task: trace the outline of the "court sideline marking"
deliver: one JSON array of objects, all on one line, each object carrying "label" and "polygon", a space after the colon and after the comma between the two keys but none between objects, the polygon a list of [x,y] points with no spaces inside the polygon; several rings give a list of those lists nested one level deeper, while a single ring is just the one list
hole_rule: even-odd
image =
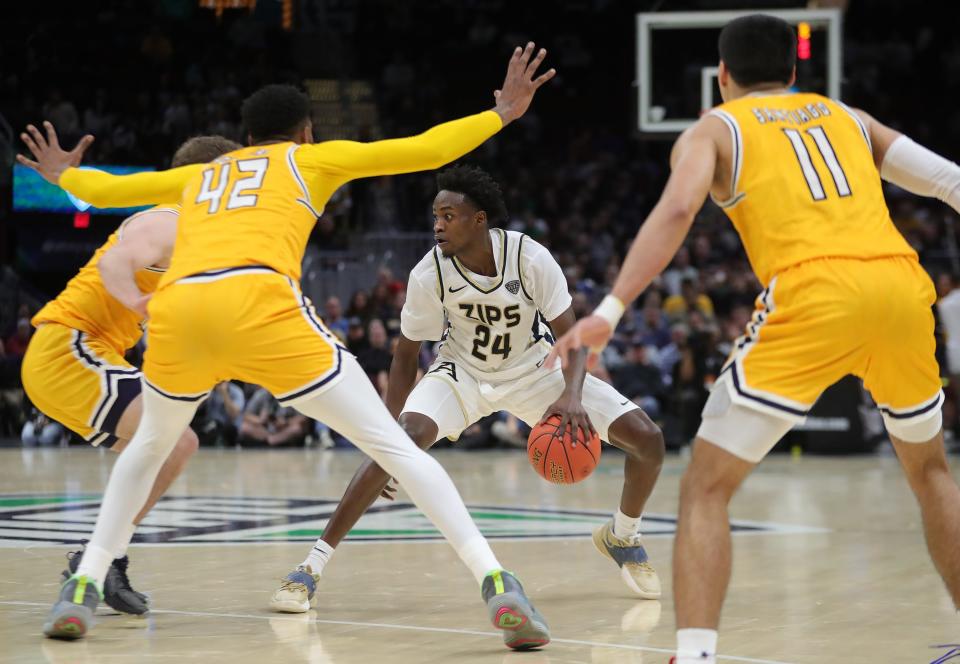
[{"label": "court sideline marking", "polygon": [[[317,618],[312,621],[321,624],[416,631],[490,637],[495,636],[500,638],[502,634],[468,629],[433,627],[357,621],[332,620]],[[263,620],[282,620],[303,623],[302,619],[290,616],[223,613],[157,609],[149,613],[190,616]],[[551,643],[575,645],[668,654],[675,654],[675,649],[612,643],[573,639],[552,638]],[[717,655],[718,660],[756,664],[792,664],[783,661],[724,655]],[[0,601],[0,605],[46,607],[50,604],[22,601]]]}]

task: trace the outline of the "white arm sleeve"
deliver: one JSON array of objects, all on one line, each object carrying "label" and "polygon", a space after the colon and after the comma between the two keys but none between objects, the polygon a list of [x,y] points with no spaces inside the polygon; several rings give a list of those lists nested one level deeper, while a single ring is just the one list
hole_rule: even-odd
[{"label": "white arm sleeve", "polygon": [[960,166],[942,157],[915,142],[906,136],[900,136],[889,146],[881,165],[880,174],[883,179],[917,195],[936,198],[949,205],[956,211],[960,213]]},{"label": "white arm sleeve", "polygon": [[522,259],[524,284],[537,307],[548,322],[556,319],[571,306],[572,300],[568,290],[566,278],[560,266],[546,248],[529,238],[524,238]]},{"label": "white arm sleeve", "polygon": [[401,312],[401,333],[407,338],[413,341],[434,341],[441,339],[445,325],[445,315],[443,306],[438,293],[438,278],[432,255],[428,254],[410,273],[405,303]]}]

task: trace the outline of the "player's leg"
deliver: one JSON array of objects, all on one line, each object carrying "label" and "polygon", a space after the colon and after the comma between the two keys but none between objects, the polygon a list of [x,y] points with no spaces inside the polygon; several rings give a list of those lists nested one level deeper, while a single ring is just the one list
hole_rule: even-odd
[{"label": "player's leg", "polygon": [[950,594],[955,606],[960,610],[960,490],[950,471],[945,452],[942,430],[942,419],[939,415],[908,426],[893,424],[888,420],[887,425],[893,444],[910,486],[920,505],[926,543],[932,559]]},{"label": "player's leg", "polygon": [[[342,540],[388,485],[390,476],[371,459],[367,458],[355,475],[324,529],[323,536],[316,541],[306,559],[285,577],[280,587],[272,596],[270,605],[273,610],[284,612],[305,612],[316,603],[316,588],[323,570]],[[456,435],[484,413],[479,411],[468,414],[463,409],[479,403],[479,391],[476,381],[467,372],[450,368],[451,362],[444,362],[445,370],[432,370],[414,388],[408,397],[399,420],[400,426],[421,449],[428,449],[438,439]]]},{"label": "player's leg", "polygon": [[879,274],[869,274],[870,284],[877,284],[871,312],[877,333],[869,365],[863,376],[865,385],[879,405],[887,429],[910,486],[920,505],[927,546],[936,568],[943,579],[956,607],[960,609],[960,492],[951,474],[944,449],[941,411],[944,400],[938,364],[936,360],[935,323],[931,306],[936,298],[935,289],[928,275],[915,260],[893,259],[870,264]]},{"label": "player's leg", "polygon": [[[621,496],[620,514],[627,518],[640,519],[646,503],[658,479],[665,453],[664,439],[661,430],[639,407],[618,417],[609,427],[608,442],[626,453],[624,468],[624,484]],[[616,529],[617,536],[628,536],[638,531],[639,523],[636,528],[626,524]]]},{"label": "player's leg", "polygon": [[413,443],[389,413],[358,363],[352,356],[342,354],[339,381],[316,396],[291,404],[306,415],[324,422],[347,437],[401,484],[421,510],[438,528],[479,582],[493,625],[505,631],[505,642],[512,648],[536,647],[550,641],[546,623],[526,597],[518,581],[503,569],[471,518],[452,481],[437,461]]},{"label": "player's leg", "polygon": [[44,627],[44,634],[53,638],[80,638],[89,628],[104,581],[118,550],[128,543],[134,528],[133,521],[146,501],[160,469],[188,426],[203,395],[184,400],[168,397],[147,386],[143,394],[141,422],[125,451],[119,457],[110,476],[92,537],[77,571],[62,587],[60,599],[54,606]]},{"label": "player's leg", "polygon": [[[344,495],[324,530],[323,540],[334,549],[349,532],[359,519],[387,487],[391,476],[372,460],[367,457],[351,481]],[[424,414],[407,412],[400,415],[399,424],[403,430],[418,447],[427,450],[437,441],[438,424]]]},{"label": "player's leg", "polygon": [[[316,589],[323,571],[339,544],[387,487],[391,476],[367,456],[351,480],[344,494],[324,528],[323,535],[315,543],[305,560],[286,576],[271,598],[270,609],[285,613],[304,613],[317,604]],[[437,439],[437,424],[421,413],[403,413],[399,420],[401,428],[421,449],[428,449]]]},{"label": "player's leg", "polygon": [[[187,428],[177,441],[172,451],[162,465],[145,503],[135,518],[133,523],[138,525],[182,472],[199,447],[199,439],[192,429]],[[110,449],[115,452],[121,452],[126,448],[136,431],[142,415],[142,396],[138,395],[123,412],[116,427],[116,434],[119,439]]]},{"label": "player's leg", "polygon": [[[598,551],[614,561],[620,567],[622,581],[642,599],[658,599],[662,593],[661,582],[649,559],[641,540],[641,523],[643,511],[659,475],[664,455],[664,441],[660,430],[641,409],[637,408],[616,418],[609,427],[607,435],[608,442],[625,451],[624,480],[620,504],[612,520],[596,529],[593,534],[593,541]],[[615,408],[621,401],[611,402],[610,406]]]},{"label": "player's leg", "polygon": [[642,599],[658,599],[662,592],[660,580],[641,542],[641,523],[643,511],[659,475],[665,453],[662,433],[643,411],[608,384],[588,375],[583,386],[582,402],[594,426],[602,438],[625,452],[624,481],[620,503],[611,520],[594,531],[593,540],[598,551],[618,564],[623,582]]},{"label": "player's leg", "polygon": [[673,580],[678,638],[677,664],[712,663],[716,662],[717,627],[730,576],[732,558],[728,509],[730,499],[753,468],[793,425],[793,421],[732,403],[726,386],[722,380],[714,388],[704,409],[703,421],[694,443],[692,458],[682,478],[678,524],[673,555]]}]

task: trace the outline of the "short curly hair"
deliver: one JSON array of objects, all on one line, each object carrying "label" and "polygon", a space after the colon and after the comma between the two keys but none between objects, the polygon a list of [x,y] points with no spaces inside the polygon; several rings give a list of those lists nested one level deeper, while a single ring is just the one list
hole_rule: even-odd
[{"label": "short curly hair", "polygon": [[271,139],[280,139],[291,137],[309,120],[311,113],[311,105],[309,97],[293,85],[271,84],[258,89],[243,102],[241,109],[241,115],[244,126],[249,133],[253,143]]},{"label": "short curly hair", "polygon": [[490,226],[499,226],[507,220],[508,214],[502,191],[499,185],[488,173],[477,167],[459,165],[441,171],[437,176],[437,185],[440,190],[445,190],[461,194],[480,211],[485,211]]}]

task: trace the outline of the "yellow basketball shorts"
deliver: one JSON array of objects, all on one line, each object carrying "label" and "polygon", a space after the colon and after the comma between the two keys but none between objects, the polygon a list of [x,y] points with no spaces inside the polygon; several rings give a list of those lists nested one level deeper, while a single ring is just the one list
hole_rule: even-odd
[{"label": "yellow basketball shorts", "polygon": [[42,412],[78,434],[94,446],[110,447],[117,441],[116,427],[124,411],[141,392],[141,372],[128,363],[121,352],[102,340],[79,330],[53,323],[45,323],[38,328],[31,339],[21,369],[23,386],[31,402]]},{"label": "yellow basketball shorts", "polygon": [[885,416],[902,423],[921,420],[938,413],[943,400],[942,385],[935,356],[934,319],[931,307],[936,299],[933,283],[916,260],[905,256],[868,260],[844,259],[819,259],[794,266],[777,275],[757,299],[757,307],[744,336],[738,339],[722,373],[730,376],[725,382],[735,403],[799,421],[804,418],[824,389],[850,373],[860,377]]},{"label": "yellow basketball shorts", "polygon": [[248,266],[199,273],[179,280],[159,290],[150,302],[146,352],[143,370],[145,382],[162,395],[182,401],[200,401],[219,382],[233,379],[263,386],[286,406],[316,395],[335,384],[341,376],[341,353],[346,352],[320,320],[310,303],[293,280],[267,267]]}]

